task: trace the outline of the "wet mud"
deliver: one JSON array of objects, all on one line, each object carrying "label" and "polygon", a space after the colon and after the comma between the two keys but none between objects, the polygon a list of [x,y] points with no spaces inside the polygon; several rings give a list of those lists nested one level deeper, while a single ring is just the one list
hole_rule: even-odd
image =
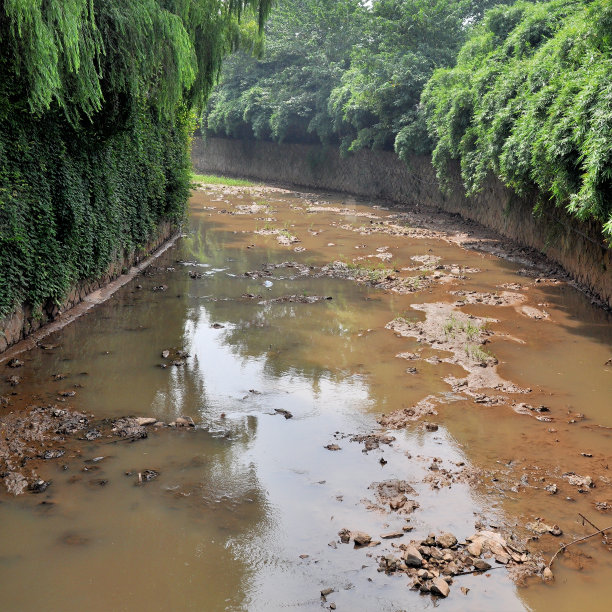
[{"label": "wet mud", "polygon": [[[285,609],[418,610],[438,606],[453,610],[606,609],[611,561],[606,533],[576,542],[606,527],[612,516],[612,485],[610,475],[612,319],[542,257],[450,215],[424,209],[396,210],[372,203],[264,187],[201,186],[192,199],[191,227],[179,242],[107,301],[30,349],[3,361],[0,470],[5,486],[0,505],[2,533],[28,529],[28,537],[7,547],[1,558],[6,605],[15,609],[80,609],[95,596],[94,609]],[[18,577],[37,567],[43,588],[81,577],[72,598],[25,591]],[[148,587],[145,578],[153,570],[163,576]]]}]

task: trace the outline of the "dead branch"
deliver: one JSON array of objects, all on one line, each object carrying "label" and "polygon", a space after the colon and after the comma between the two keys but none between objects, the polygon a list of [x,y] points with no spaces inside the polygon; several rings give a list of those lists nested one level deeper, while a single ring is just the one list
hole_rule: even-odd
[{"label": "dead branch", "polygon": [[567,544],[563,544],[557,551],[553,556],[547,567],[550,569],[551,566],[558,554],[565,551],[565,549],[574,544],[587,540],[608,530],[612,529],[612,526],[607,528],[599,530],[592,534],[576,539],[571,542]]}]

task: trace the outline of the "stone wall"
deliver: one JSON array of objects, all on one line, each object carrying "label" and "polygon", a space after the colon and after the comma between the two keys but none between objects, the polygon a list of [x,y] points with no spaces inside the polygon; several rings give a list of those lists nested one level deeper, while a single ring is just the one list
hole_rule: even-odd
[{"label": "stone wall", "polygon": [[0,353],[28,336],[56,318],[61,313],[71,308],[84,300],[87,295],[99,289],[104,287],[159,248],[177,232],[177,226],[167,222],[159,225],[156,237],[149,242],[145,247],[119,257],[109,267],[106,273],[97,279],[83,280],[74,285],[60,305],[51,300],[35,311],[31,305],[24,304],[16,308],[12,314],[0,320]]},{"label": "stone wall", "polygon": [[564,211],[551,207],[540,216],[533,216],[533,202],[526,198],[520,198],[492,176],[477,196],[466,198],[462,188],[458,168],[453,169],[450,181],[453,186],[452,194],[448,196],[442,193],[429,157],[414,157],[407,165],[391,152],[363,150],[346,158],[341,157],[337,149],[318,145],[278,144],[268,142],[196,137],[191,158],[197,172],[243,177],[316,189],[343,192],[371,199],[385,200],[407,205],[418,203],[435,206],[478,222],[524,245],[535,248],[560,265],[576,280],[612,307],[612,252],[603,242],[600,225],[594,222],[580,222],[566,215]]}]

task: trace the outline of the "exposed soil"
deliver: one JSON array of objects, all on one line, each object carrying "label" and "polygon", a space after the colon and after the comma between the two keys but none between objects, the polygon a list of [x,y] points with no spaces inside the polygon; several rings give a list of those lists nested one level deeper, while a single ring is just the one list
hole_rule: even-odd
[{"label": "exposed soil", "polygon": [[[421,208],[409,212],[333,204],[314,194],[297,194],[269,187],[237,188],[203,187],[211,196],[204,210],[219,223],[224,219],[240,247],[261,254],[261,260],[239,259],[241,270],[215,272],[246,284],[237,291],[229,284],[209,289],[197,298],[207,303],[222,302],[205,328],[238,339],[232,348],[237,354],[269,359],[269,371],[291,367],[291,356],[280,351],[282,327],[268,334],[276,309],[299,322],[317,313],[317,321],[338,320],[301,358],[319,384],[327,385],[326,373],[354,367],[355,377],[372,382],[349,358],[361,340],[377,335],[394,344],[381,359],[403,364],[396,384],[409,392],[413,384],[430,381],[425,393],[382,406],[375,417],[381,428],[350,433],[328,430],[312,443],[330,461],[342,459],[354,445],[380,470],[389,470],[405,433],[437,443],[441,451],[405,454],[409,468],[401,477],[362,477],[355,506],[365,515],[383,517],[389,528],[369,535],[358,524],[344,527],[329,547],[352,543],[356,551],[371,548],[381,573],[406,575],[411,588],[434,598],[467,596],[457,578],[469,574],[488,576],[492,570],[507,570],[517,584],[553,579],[547,563],[558,547],[579,535],[576,526],[558,518],[563,500],[587,499],[592,510],[600,515],[612,511],[612,482],[608,476],[609,452],[576,447],[573,429],[609,436],[608,428],[569,404],[560,410],[558,397],[549,401],[537,378],[511,376],[497,347],[528,347],[530,340],[519,323],[553,330],[558,311],[542,298],[533,299],[534,289],[568,282],[562,272],[539,255],[454,216]],[[59,370],[53,380],[54,404],[26,397],[33,374],[26,358],[13,357],[3,374],[8,386],[1,400],[0,474],[9,493],[38,495],[54,485],[51,471],[78,462],[81,473],[92,473],[87,484],[97,490],[110,484],[99,466],[110,446],[167,435],[171,429],[193,430],[197,424],[189,417],[167,418],[168,424],[150,416],[101,419],[79,410],[81,390]],[[448,531],[408,540],[414,528],[428,523],[428,493],[439,494],[460,486],[526,508],[527,520],[476,515],[473,536],[460,541]],[[472,461],[451,457],[446,419],[463,411],[468,419],[486,409],[489,426],[496,417],[521,419],[525,427],[507,453]],[[271,418],[281,427],[299,429],[308,415],[290,403],[289,409],[266,404],[267,396],[247,381],[239,398],[223,398],[222,411],[207,427],[222,445],[242,438],[227,416],[236,400],[242,423],[255,420],[244,406],[262,402],[259,418]],[[149,267],[135,289],[167,304],[196,287],[210,286],[214,277],[209,264],[186,258],[169,266]],[[335,279],[358,284],[367,301],[389,293],[400,304],[397,316],[356,332],[349,306],[328,287],[339,289]],[[215,498],[197,482],[170,486],[163,494],[174,502],[233,513],[254,503],[252,492]],[[192,380],[191,356],[183,347],[155,350],[155,374],[170,376],[179,389],[191,385],[198,401],[208,393],[206,382]],[[502,257],[522,267],[517,282],[490,281],[489,255],[465,257],[458,247]],[[153,464],[146,467],[126,465],[125,473],[148,493],[170,466]],[[580,555],[577,549],[568,548],[563,563],[581,569],[598,562]],[[345,349],[324,359],[331,335],[351,337]],[[482,443],[494,448],[496,435],[506,436],[505,431],[483,426]],[[239,335],[246,329],[263,330],[255,351]],[[89,546],[88,539],[67,530],[62,545]],[[223,308],[230,302],[244,308],[237,320],[225,320]],[[185,281],[179,293],[167,278],[171,272]],[[308,336],[297,337],[289,350],[302,351]],[[82,466],[85,448],[100,455]],[[50,342],[38,348],[51,355],[58,347]],[[184,400],[168,391],[173,410]],[[146,327],[133,324],[123,332],[140,332]],[[340,505],[348,490],[333,492]],[[323,604],[334,591],[321,590]],[[306,283],[317,280],[315,294]],[[514,320],[516,331],[503,323]],[[201,468],[194,464],[179,469]]]}]

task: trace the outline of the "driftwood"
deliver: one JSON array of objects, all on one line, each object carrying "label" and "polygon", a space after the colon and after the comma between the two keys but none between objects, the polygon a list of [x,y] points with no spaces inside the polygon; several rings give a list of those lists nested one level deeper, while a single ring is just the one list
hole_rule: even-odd
[{"label": "driftwood", "polygon": [[481,574],[500,569],[506,569],[506,565],[497,565],[499,566],[490,567],[490,568],[486,570],[482,570],[474,569],[462,572],[455,574],[453,574],[453,578],[455,577],[473,574]]},{"label": "driftwood", "polygon": [[612,526],[599,530],[587,536],[576,539],[571,542],[567,544],[563,544],[557,551],[553,556],[547,566],[549,569],[556,558],[560,553],[565,551],[565,549],[572,545],[589,539],[597,535],[602,534],[606,531],[611,530]]},{"label": "driftwood", "polygon": [[[579,515],[583,520],[583,526],[585,521],[591,525],[594,529],[599,530],[601,529],[591,521],[585,516],[581,513],[578,513]],[[604,529],[602,533],[602,534],[607,545],[608,539],[607,535],[604,533],[605,531]]]}]

